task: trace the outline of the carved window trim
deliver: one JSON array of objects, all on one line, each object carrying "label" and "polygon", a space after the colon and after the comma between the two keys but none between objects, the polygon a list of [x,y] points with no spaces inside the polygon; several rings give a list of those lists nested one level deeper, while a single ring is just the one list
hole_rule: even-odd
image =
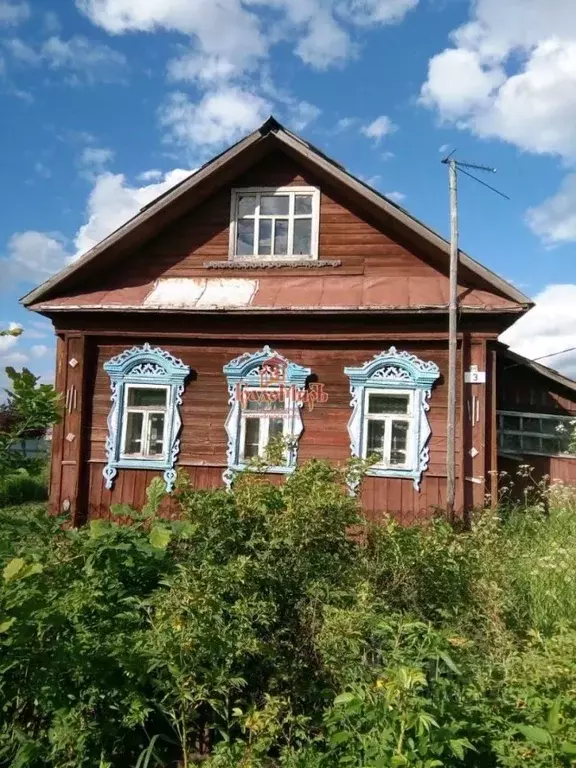
[{"label": "carved window trim", "polygon": [[[242,393],[253,390],[278,392],[280,397],[281,390],[286,402],[284,435],[288,440],[288,446],[285,465],[265,468],[268,473],[287,474],[296,470],[299,440],[304,428],[302,417],[303,398],[298,394],[304,392],[311,369],[295,364],[266,345],[259,351],[252,353],[245,353],[231,361],[222,368],[227,380],[229,411],[225,426],[228,439],[227,454],[227,468],[223,474],[223,479],[227,489],[231,487],[235,474],[246,469],[248,464],[242,460],[243,417],[242,412]],[[276,379],[272,376],[263,387],[267,363],[272,363],[282,369],[282,379]]]},{"label": "carved window trim", "polygon": [[[125,350],[105,363],[103,367],[110,377],[112,405],[108,417],[108,433],[105,447],[107,462],[103,470],[107,490],[112,488],[119,469],[163,470],[167,491],[172,492],[176,478],[175,464],[180,450],[180,441],[179,436],[182,425],[180,410],[186,379],[191,372],[191,368],[165,350],[158,347],[153,348],[147,343],[142,346],[136,346]],[[162,457],[131,457],[122,455],[123,447],[122,441],[125,430],[125,413],[126,391],[128,386],[155,387],[168,389],[165,416],[164,439],[164,453]]]},{"label": "carved window trim", "polygon": [[[433,361],[424,361],[405,351],[398,351],[395,347],[383,351],[359,367],[347,367],[343,370],[350,380],[351,404],[352,412],[348,425],[352,457],[365,458],[367,421],[366,414],[367,392],[372,391],[390,392],[399,391],[412,391],[412,404],[413,412],[409,438],[411,460],[408,468],[373,466],[368,470],[367,475],[379,477],[412,479],[415,489],[419,492],[422,476],[429,464],[429,449],[428,444],[431,434],[431,430],[427,414],[432,387],[441,374],[438,367]],[[349,480],[350,490],[355,493],[360,482],[355,476]]]}]

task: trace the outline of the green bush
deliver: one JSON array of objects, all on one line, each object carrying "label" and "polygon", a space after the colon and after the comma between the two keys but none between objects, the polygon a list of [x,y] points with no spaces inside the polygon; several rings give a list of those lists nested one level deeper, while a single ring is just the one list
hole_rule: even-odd
[{"label": "green bush", "polygon": [[364,523],[338,469],[316,460],[300,468],[280,487],[251,472],[238,477],[231,493],[193,491],[181,477],[175,494],[182,513],[177,522],[158,518],[164,494],[160,480],[149,486],[147,504],[139,513],[124,505],[112,507],[112,522],[96,520],[82,530],[71,530],[33,506],[0,514],[0,766],[40,768],[187,767],[201,762],[212,768],[389,768],[571,766],[576,758],[576,597],[571,575],[576,554],[576,527],[572,495],[552,495],[549,516],[537,508],[501,515],[485,512],[467,532],[456,532],[443,520],[406,530],[390,522],[375,528]]},{"label": "green bush", "polygon": [[31,476],[25,470],[7,476],[7,477],[0,479],[0,508],[19,505],[31,502],[35,502],[46,501],[48,497],[48,489],[46,478],[42,475]]}]

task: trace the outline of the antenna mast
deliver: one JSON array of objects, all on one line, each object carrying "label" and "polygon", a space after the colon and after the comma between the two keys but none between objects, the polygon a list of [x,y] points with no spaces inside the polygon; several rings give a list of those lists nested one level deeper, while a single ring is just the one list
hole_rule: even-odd
[{"label": "antenna mast", "polygon": [[451,239],[450,244],[450,267],[448,347],[449,352],[448,371],[447,451],[446,456],[447,483],[446,498],[446,508],[449,519],[453,518],[454,512],[456,483],[455,479],[456,461],[456,443],[455,439],[456,419],[457,342],[458,326],[458,277],[459,255],[458,200],[458,170],[505,198],[509,199],[506,195],[477,178],[465,169],[472,169],[487,172],[495,173],[496,169],[485,166],[461,162],[453,158],[455,149],[450,155],[443,159],[442,163],[448,166],[449,174],[450,208]]}]

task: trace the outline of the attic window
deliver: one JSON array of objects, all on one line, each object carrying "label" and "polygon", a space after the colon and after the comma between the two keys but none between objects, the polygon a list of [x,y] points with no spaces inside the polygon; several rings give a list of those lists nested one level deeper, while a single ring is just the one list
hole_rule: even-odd
[{"label": "attic window", "polygon": [[318,255],[319,205],[320,199],[319,189],[312,187],[291,187],[278,188],[258,188],[236,189],[232,191],[232,199],[230,237],[230,257],[240,259],[276,259],[307,258],[316,259]]}]

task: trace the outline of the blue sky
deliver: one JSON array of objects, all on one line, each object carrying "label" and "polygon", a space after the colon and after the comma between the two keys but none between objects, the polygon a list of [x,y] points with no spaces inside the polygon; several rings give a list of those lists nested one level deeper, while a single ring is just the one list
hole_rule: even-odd
[{"label": "blue sky", "polygon": [[[227,0],[0,0],[0,130],[3,189],[0,223],[0,327],[19,322],[26,332],[18,339],[0,339],[0,364],[26,365],[48,379],[53,373],[53,342],[50,324],[18,307],[18,298],[113,230],[140,207],[210,157],[263,121],[270,113],[341,161],[344,165],[442,233],[448,233],[447,169],[439,163],[444,152],[457,148],[460,159],[498,167],[498,175],[486,179],[511,196],[508,202],[468,179],[461,179],[461,247],[535,298],[537,307],[508,334],[507,340],[522,353],[536,357],[576,345],[576,47],[576,10],[572,0]],[[576,376],[576,353],[547,361]]]}]

